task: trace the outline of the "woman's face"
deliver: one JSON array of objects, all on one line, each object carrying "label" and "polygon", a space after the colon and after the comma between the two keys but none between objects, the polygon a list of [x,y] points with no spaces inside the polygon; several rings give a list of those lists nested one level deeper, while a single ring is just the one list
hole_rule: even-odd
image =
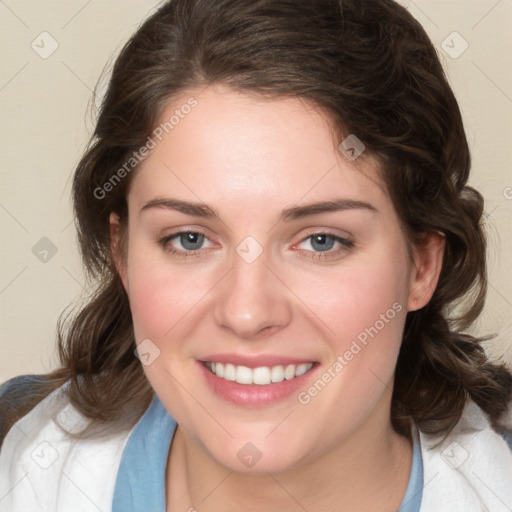
[{"label": "woman's face", "polygon": [[422,305],[418,273],[409,256],[396,212],[378,176],[375,161],[365,155],[351,162],[334,144],[327,118],[300,99],[262,100],[218,86],[184,93],[170,103],[160,121],[168,126],[153,133],[150,154],[133,179],[128,197],[129,210],[127,260],[119,266],[131,306],[136,340],[147,377],[161,401],[189,438],[216,461],[236,471],[275,471],[299,465],[368,430],[368,424],[388,423],[393,376],[407,311]]}]

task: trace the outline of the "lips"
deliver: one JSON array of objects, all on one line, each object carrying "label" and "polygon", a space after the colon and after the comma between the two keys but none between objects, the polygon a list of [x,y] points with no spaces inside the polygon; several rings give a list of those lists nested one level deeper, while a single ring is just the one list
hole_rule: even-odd
[{"label": "lips", "polygon": [[248,356],[217,354],[202,358],[197,360],[198,367],[203,375],[203,381],[209,390],[223,400],[239,407],[250,408],[258,408],[270,406],[292,397],[306,386],[312,375],[320,367],[319,363],[311,360],[268,355]]}]

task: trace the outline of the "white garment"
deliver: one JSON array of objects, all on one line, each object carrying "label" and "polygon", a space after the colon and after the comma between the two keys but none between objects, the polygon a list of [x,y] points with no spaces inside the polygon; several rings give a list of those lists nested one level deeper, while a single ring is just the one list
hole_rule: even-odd
[{"label": "white garment", "polygon": [[[486,416],[476,404],[470,401],[466,406],[460,420],[444,442],[437,447],[433,447],[439,440],[431,440],[420,432],[424,472],[424,483],[423,498],[420,512],[512,512],[512,453],[503,437],[492,429]],[[509,413],[503,425],[512,431],[512,417]]]},{"label": "white garment", "polygon": [[[0,512],[110,512],[118,469],[124,449],[132,430],[128,428],[106,438],[91,440],[72,439],[61,430],[52,419],[52,413],[57,414],[58,422],[71,431],[79,431],[88,421],[70,405],[61,387],[49,395],[11,428],[4,441],[0,455]],[[424,482],[423,497],[420,512],[512,512],[512,454],[503,438],[491,428],[485,415],[475,403],[469,401],[458,424],[443,443],[435,447],[439,439],[428,439],[420,430],[420,440],[423,460]],[[512,430],[512,417],[507,417],[507,426]]]}]

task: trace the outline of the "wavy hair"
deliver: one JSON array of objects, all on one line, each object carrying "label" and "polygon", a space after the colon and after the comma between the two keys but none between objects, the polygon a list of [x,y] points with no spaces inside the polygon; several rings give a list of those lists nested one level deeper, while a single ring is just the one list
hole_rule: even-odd
[{"label": "wavy hair", "polygon": [[512,397],[512,376],[504,365],[489,361],[478,339],[467,332],[482,310],[486,293],[486,242],[482,225],[483,197],[467,184],[470,167],[470,154],[458,105],[435,50],[421,25],[402,6],[391,0],[169,0],[150,16],[127,42],[115,63],[91,141],[74,174],[73,196],[77,230],[84,265],[97,290],[88,302],[73,318],[59,322],[59,353],[62,366],[41,385],[34,401],[66,381],[69,400],[83,414],[99,423],[110,422],[130,414],[134,420],[142,415],[154,394],[134,352],[135,344],[129,302],[112,260],[109,226],[109,213],[115,212],[126,221],[127,211],[126,195],[136,167],[107,192],[104,186],[146,141],[168,101],[188,89],[222,82],[237,91],[269,98],[300,97],[319,107],[334,123],[338,143],[353,132],[380,163],[381,172],[409,243],[420,243],[421,235],[432,230],[443,233],[447,241],[439,283],[428,306],[408,314],[396,370],[391,412],[394,428],[403,433],[411,419],[427,434],[447,434],[458,421],[468,397],[475,401],[495,424]]}]

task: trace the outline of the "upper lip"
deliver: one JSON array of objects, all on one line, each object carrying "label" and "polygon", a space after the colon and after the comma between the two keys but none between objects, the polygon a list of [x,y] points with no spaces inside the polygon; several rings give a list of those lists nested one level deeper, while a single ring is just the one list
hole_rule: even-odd
[{"label": "upper lip", "polygon": [[236,366],[245,366],[249,368],[266,367],[271,367],[281,365],[285,366],[291,364],[295,364],[314,363],[315,361],[311,359],[276,355],[271,354],[251,355],[229,354],[213,354],[198,359],[202,362],[216,362],[224,364],[232,364]]}]

